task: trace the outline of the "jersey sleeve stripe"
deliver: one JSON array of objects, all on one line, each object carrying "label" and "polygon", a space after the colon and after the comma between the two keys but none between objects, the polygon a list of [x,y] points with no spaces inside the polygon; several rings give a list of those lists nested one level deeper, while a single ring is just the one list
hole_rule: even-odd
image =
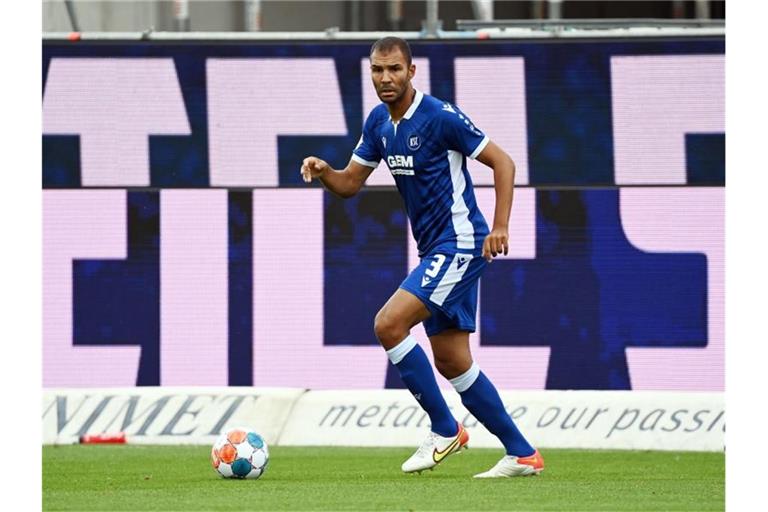
[{"label": "jersey sleeve stripe", "polygon": [[362,165],[370,167],[375,169],[379,164],[378,160],[377,162],[368,161],[364,159],[353,153],[351,159],[356,162]]},{"label": "jersey sleeve stripe", "polygon": [[469,157],[469,158],[474,159],[473,160],[477,158],[477,157],[487,145],[490,141],[489,137],[485,136],[481,142],[480,142],[476,148]]}]

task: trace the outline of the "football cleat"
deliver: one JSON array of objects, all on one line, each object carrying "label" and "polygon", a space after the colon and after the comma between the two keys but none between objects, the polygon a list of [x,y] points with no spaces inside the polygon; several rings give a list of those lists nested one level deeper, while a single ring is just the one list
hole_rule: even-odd
[{"label": "football cleat", "polygon": [[544,461],[537,449],[532,455],[525,457],[521,457],[506,455],[492,468],[485,472],[474,475],[474,478],[499,478],[520,476],[537,475],[544,469]]},{"label": "football cleat", "polygon": [[452,437],[444,437],[432,432],[431,432],[412,456],[402,464],[402,471],[407,473],[420,472],[427,469],[432,469],[450,455],[457,452],[467,447],[469,436],[465,428],[459,424],[457,434]]}]

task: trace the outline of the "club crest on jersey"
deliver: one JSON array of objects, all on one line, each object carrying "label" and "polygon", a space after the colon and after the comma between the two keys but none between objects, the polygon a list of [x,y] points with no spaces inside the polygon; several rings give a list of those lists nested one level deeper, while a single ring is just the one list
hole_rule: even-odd
[{"label": "club crest on jersey", "polygon": [[416,135],[410,135],[408,138],[408,143],[409,149],[414,150],[414,151],[420,148],[421,144],[420,136]]}]

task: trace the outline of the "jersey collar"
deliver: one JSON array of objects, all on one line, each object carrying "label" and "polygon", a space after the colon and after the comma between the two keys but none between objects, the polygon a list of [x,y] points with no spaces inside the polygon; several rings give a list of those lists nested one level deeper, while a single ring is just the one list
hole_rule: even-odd
[{"label": "jersey collar", "polygon": [[405,119],[410,119],[420,104],[423,98],[423,93],[417,89],[415,89],[416,95],[415,93],[414,101],[406,112],[403,117]]},{"label": "jersey collar", "polygon": [[[424,94],[419,90],[414,88],[415,92],[414,100],[409,108],[405,113],[401,119],[410,119],[416,110],[419,106],[423,98]],[[389,120],[392,121],[391,115]]]}]

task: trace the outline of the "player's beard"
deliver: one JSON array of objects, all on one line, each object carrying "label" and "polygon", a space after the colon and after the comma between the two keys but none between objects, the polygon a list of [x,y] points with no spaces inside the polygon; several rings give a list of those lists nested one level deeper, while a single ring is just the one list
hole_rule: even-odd
[{"label": "player's beard", "polygon": [[395,93],[393,95],[385,96],[381,96],[385,91],[380,90],[382,89],[377,89],[377,95],[382,102],[388,104],[395,104],[402,100],[403,96],[407,92],[408,88],[406,87],[399,88],[390,88],[387,90]]}]

